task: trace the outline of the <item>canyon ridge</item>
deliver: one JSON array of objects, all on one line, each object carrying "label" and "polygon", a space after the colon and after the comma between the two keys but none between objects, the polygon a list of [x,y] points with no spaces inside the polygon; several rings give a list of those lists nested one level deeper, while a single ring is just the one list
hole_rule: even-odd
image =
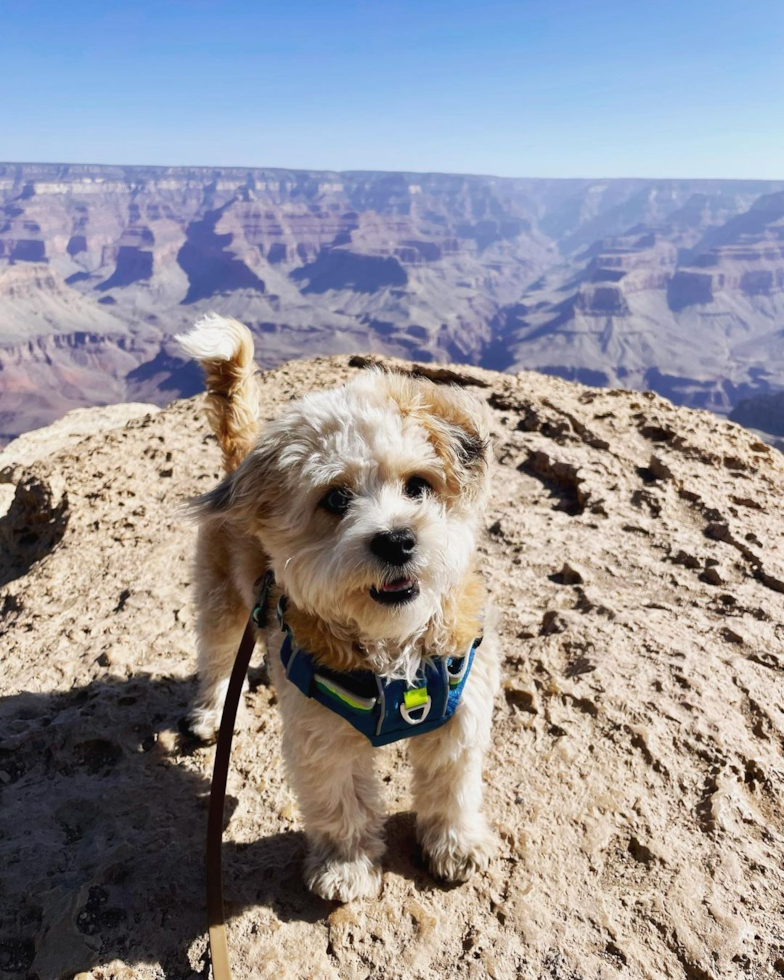
[{"label": "canyon ridge", "polygon": [[209,309],[236,316],[253,330],[262,367],[272,367],[293,357],[371,351],[427,361],[453,361],[512,371],[529,368],[590,384],[654,390],[682,404],[731,413],[773,432],[784,426],[784,414],[774,396],[784,388],[784,181],[519,179],[440,174],[300,171],[254,168],[143,167],[0,163],[0,441],[50,422],[70,409],[126,401],[166,402],[200,390],[198,371],[184,361],[170,338]]}]

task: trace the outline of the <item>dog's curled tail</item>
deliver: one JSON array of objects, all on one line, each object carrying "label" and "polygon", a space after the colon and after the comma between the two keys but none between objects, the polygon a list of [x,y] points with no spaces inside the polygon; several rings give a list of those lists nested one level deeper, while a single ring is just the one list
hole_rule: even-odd
[{"label": "dog's curled tail", "polygon": [[247,327],[235,319],[214,313],[208,313],[196,322],[191,331],[174,337],[184,351],[200,363],[204,371],[207,390],[207,414],[210,425],[222,449],[225,471],[229,473],[235,470],[254,445],[259,429],[259,396],[254,359],[254,345],[252,336]]}]

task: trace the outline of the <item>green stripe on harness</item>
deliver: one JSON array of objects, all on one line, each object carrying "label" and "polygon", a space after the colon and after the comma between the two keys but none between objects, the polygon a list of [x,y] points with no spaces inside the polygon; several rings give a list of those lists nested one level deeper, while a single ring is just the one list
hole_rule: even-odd
[{"label": "green stripe on harness", "polygon": [[365,713],[370,713],[375,705],[377,700],[376,698],[364,698],[349,691],[334,682],[323,677],[322,675],[316,674],[314,678],[315,685],[320,691],[345,704],[352,709]]}]

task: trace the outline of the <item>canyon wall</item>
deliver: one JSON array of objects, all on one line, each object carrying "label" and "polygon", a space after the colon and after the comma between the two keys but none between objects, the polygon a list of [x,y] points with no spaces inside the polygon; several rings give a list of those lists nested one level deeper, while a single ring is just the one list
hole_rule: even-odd
[{"label": "canyon wall", "polygon": [[784,284],[783,182],[511,179],[465,175],[23,164],[0,164],[0,440],[50,421],[69,408],[140,398],[160,402],[198,390],[198,376],[181,359],[170,337],[209,309],[243,318],[257,337],[260,362],[265,368],[303,355],[370,351],[429,361],[457,361],[507,369],[530,367],[595,383],[654,388],[679,401],[727,412],[742,397],[784,387],[781,323]]}]

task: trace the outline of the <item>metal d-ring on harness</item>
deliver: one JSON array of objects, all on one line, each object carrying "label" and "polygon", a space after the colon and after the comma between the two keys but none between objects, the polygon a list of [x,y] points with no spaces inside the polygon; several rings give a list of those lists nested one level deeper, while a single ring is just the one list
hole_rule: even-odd
[{"label": "metal d-ring on harness", "polygon": [[[431,657],[420,669],[414,682],[383,679],[369,670],[338,672],[321,665],[313,655],[297,646],[285,619],[286,599],[281,597],[277,609],[278,620],[284,637],[280,652],[281,661],[287,677],[306,697],[314,699],[346,720],[376,747],[431,731],[448,722],[457,708],[482,636],[475,637],[464,656]],[[269,595],[274,581],[273,573],[268,570],[259,582],[258,599],[244,631],[228,686],[215,754],[208,820],[206,865],[209,938],[214,980],[231,980],[223,903],[221,853],[224,805],[231,746],[238,705],[255,642],[254,630],[266,626]]]}]

